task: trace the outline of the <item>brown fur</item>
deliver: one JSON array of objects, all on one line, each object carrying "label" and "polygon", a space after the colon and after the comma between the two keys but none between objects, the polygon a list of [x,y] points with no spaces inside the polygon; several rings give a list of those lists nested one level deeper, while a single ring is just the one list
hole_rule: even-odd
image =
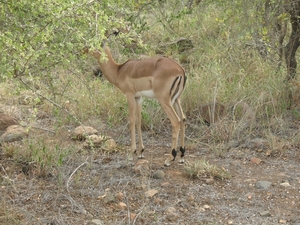
[{"label": "brown fur", "polygon": [[[174,157],[175,160],[174,152],[177,147],[177,143],[179,134],[179,130],[181,130],[181,149],[184,149],[185,127],[185,118],[180,103],[180,96],[184,88],[186,81],[185,71],[178,63],[171,59],[163,57],[156,57],[139,60],[129,60],[121,64],[115,62],[108,47],[104,47],[102,51],[91,51],[85,50],[85,53],[91,54],[98,62],[101,70],[105,78],[120,89],[125,94],[127,98],[129,109],[129,114],[131,137],[131,150],[130,157],[136,151],[135,130],[135,125],[138,132],[140,158],[143,158],[143,152],[144,148],[141,133],[141,98],[136,94],[140,92],[153,90],[155,96],[171,121],[172,127],[172,145],[171,154],[173,151],[173,157],[171,156],[165,161],[165,165],[169,165],[170,160]],[[106,55],[107,59],[106,61],[101,61],[103,51]],[[172,102],[175,104],[173,109]],[[183,162],[183,153],[181,160]]]}]

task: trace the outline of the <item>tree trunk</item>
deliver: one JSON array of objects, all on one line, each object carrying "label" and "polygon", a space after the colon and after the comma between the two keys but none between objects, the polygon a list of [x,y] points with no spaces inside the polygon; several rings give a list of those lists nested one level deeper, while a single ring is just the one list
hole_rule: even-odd
[{"label": "tree trunk", "polygon": [[289,40],[289,41],[285,47],[285,57],[287,68],[287,80],[291,80],[291,79],[295,78],[296,74],[297,64],[296,56],[296,52],[300,44],[299,37],[300,39],[300,1],[292,1],[289,5],[287,9],[287,10],[290,14],[290,20],[292,28],[291,34]]}]

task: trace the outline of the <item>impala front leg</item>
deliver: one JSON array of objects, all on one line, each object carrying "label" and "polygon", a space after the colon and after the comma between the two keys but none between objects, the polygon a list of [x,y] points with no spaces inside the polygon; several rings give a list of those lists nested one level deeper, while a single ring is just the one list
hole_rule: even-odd
[{"label": "impala front leg", "polygon": [[142,159],[143,157],[144,159],[143,151],[144,153],[144,147],[142,138],[141,123],[141,115],[142,103],[142,99],[141,97],[137,97],[135,98],[136,106],[136,126],[138,134],[139,143],[138,152],[138,158]]},{"label": "impala front leg", "polygon": [[131,160],[133,160],[133,156],[136,151],[136,144],[135,133],[136,111],[136,104],[135,99],[134,97],[130,95],[131,96],[127,96],[128,105],[129,109],[129,122],[130,126],[131,140],[131,149],[128,155],[128,159]]}]

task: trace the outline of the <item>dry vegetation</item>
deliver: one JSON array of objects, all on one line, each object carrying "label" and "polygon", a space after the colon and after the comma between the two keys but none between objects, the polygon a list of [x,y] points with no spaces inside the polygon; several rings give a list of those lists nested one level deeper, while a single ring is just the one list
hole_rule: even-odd
[{"label": "dry vegetation", "polygon": [[[273,63],[260,57],[255,48],[248,47],[251,40],[247,20],[231,8],[226,10],[217,4],[199,5],[189,14],[185,14],[166,23],[163,19],[168,6],[160,11],[149,10],[149,29],[141,34],[144,45],[134,49],[123,47],[121,39],[110,39],[109,44],[117,61],[121,62],[129,58],[138,58],[142,55],[154,55],[161,51],[160,47],[183,36],[193,42],[193,48],[179,52],[179,48],[163,49],[165,55],[181,61],[187,72],[188,82],[182,98],[183,107],[187,117],[187,163],[182,166],[175,163],[169,168],[162,167],[165,155],[169,154],[170,124],[157,101],[144,100],[142,117],[147,161],[146,172],[136,171],[135,166],[126,160],[126,151],[129,147],[128,115],[126,100],[122,93],[106,81],[93,77],[91,68],[95,63],[83,57],[72,65],[72,70],[55,69],[50,75],[37,78],[23,78],[35,92],[16,80],[8,80],[0,84],[0,101],[6,112],[18,118],[28,131],[29,137],[20,142],[9,144],[2,144],[0,152],[0,205],[0,224],[86,224],[97,218],[104,224],[287,224],[299,224],[300,144],[299,120],[300,110],[296,103],[290,110],[286,109],[286,90],[290,88],[297,101],[300,90],[298,85],[287,86],[284,82],[285,69],[277,70]],[[89,125],[99,130],[103,135],[110,136],[118,143],[117,151],[111,152],[96,148],[84,149],[82,143],[71,139],[71,131],[80,124]],[[225,106],[225,116],[207,126],[201,116],[201,106],[215,101]],[[255,188],[255,183],[260,180],[269,180],[274,187],[263,191]],[[254,138],[265,139],[269,145],[255,148],[251,145]],[[161,169],[165,175],[163,179],[154,179],[152,174]],[[157,193],[147,198],[144,192],[155,189]],[[290,186],[281,185],[287,179]],[[263,211],[268,211],[271,215],[263,216]],[[48,115],[40,118],[40,113]],[[176,5],[178,11],[181,5]]]}]

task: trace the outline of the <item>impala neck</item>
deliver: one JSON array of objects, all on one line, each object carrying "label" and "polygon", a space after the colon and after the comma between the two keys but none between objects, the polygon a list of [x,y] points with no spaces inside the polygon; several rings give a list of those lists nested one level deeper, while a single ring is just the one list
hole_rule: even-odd
[{"label": "impala neck", "polygon": [[104,47],[104,52],[106,53],[107,59],[106,61],[102,62],[100,58],[100,54],[97,58],[101,70],[106,79],[113,84],[116,84],[118,68],[119,66],[114,60],[111,53],[109,48],[108,47]]}]

